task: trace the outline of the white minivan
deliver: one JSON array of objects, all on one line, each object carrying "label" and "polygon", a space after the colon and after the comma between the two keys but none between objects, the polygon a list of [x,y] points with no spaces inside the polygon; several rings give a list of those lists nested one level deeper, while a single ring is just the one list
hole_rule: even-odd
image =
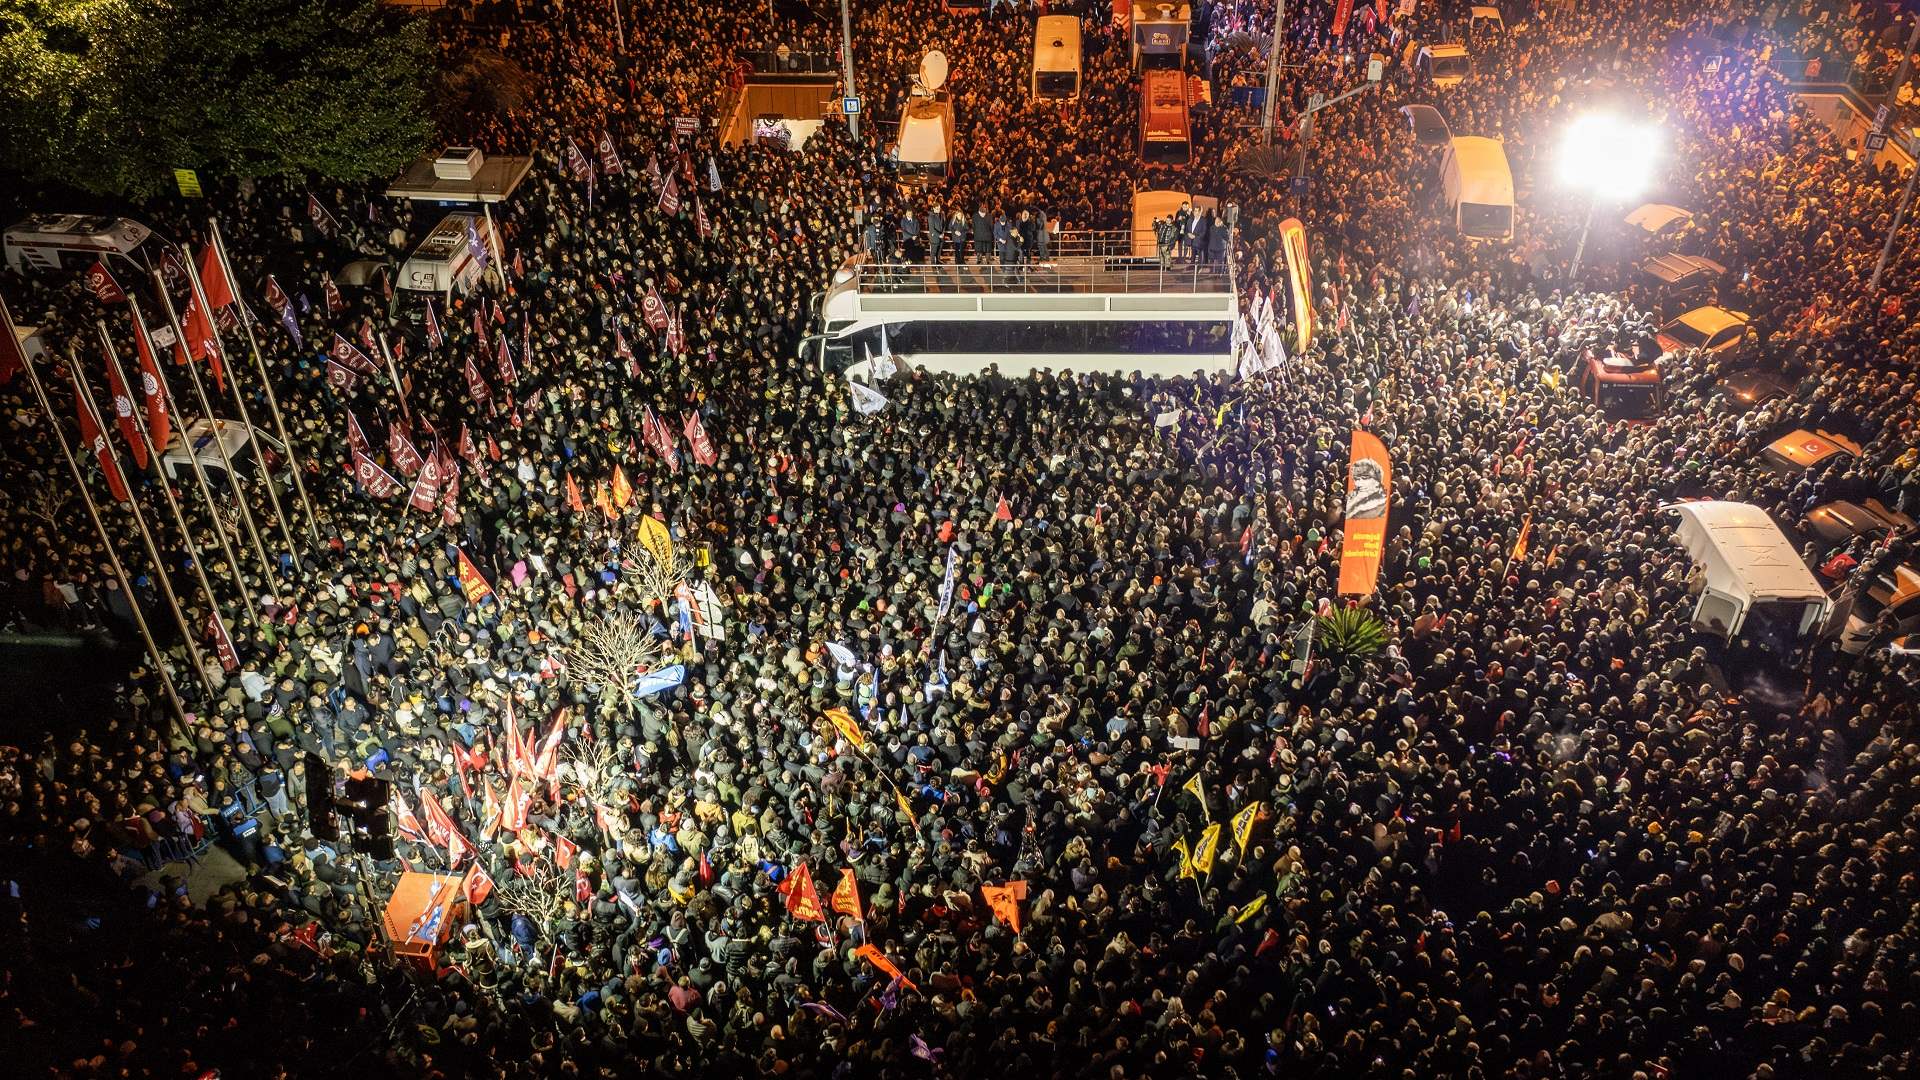
[{"label": "white minivan", "polygon": [[1031,90],[1032,99],[1054,101],[1077,100],[1080,92],[1082,54],[1081,28],[1078,16],[1050,15],[1036,19]]}]

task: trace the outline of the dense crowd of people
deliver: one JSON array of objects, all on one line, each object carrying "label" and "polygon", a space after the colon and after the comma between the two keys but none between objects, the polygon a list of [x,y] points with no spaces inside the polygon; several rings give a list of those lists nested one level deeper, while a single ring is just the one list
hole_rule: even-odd
[{"label": "dense crowd of people", "polygon": [[[1288,4],[1278,143],[1294,147],[1307,94],[1352,84],[1373,51],[1390,57],[1383,85],[1317,117],[1305,195],[1239,164],[1256,139],[1250,106],[1204,106],[1191,166],[1140,165],[1132,148],[1137,77],[1106,4],[1085,12],[1086,71],[1078,104],[1027,103],[1029,17],[912,0],[854,12],[855,49],[880,101],[928,47],[950,54],[961,150],[945,181],[904,189],[885,171],[883,129],[858,143],[831,121],[800,150],[719,144],[713,112],[749,48],[832,46],[830,29],[704,2],[647,12],[529,0],[435,23],[447,61],[494,49],[526,73],[527,100],[447,120],[449,139],[537,158],[528,180],[471,245],[488,267],[473,291],[427,296],[391,288],[394,269],[433,219],[366,189],[267,181],[140,209],[198,267],[211,205],[255,324],[222,330],[231,389],[268,423],[250,332],[291,434],[275,505],[252,473],[212,493],[126,468],[164,561],[122,544],[134,596],[119,589],[25,379],[6,386],[5,617],[16,627],[102,628],[130,640],[133,603],[152,623],[186,714],[174,717],[151,662],[125,680],[118,711],[0,747],[1,1044],[19,1075],[839,1075],[1741,1077],[1912,1075],[1916,1062],[1916,688],[1911,657],[1720,638],[1691,625],[1700,576],[1659,506],[1694,496],[1756,503],[1790,529],[1836,497],[1920,507],[1920,339],[1903,314],[1920,262],[1898,250],[1878,295],[1865,288],[1903,179],[1861,162],[1788,95],[1767,51],[1814,41],[1804,18],[1774,24],[1735,3],[1544,4],[1475,39],[1476,74],[1436,98],[1407,53],[1462,23],[1464,6],[1439,1],[1330,33],[1333,2]],[[892,375],[880,412],[857,410],[846,380],[794,358],[822,284],[854,252],[909,261],[1043,252],[1058,229],[1122,227],[1138,187],[1176,187],[1238,206],[1235,263],[1247,301],[1283,292],[1282,218],[1308,223],[1319,337],[1263,375]],[[1656,114],[1670,138],[1660,196],[1693,212],[1668,242],[1728,266],[1721,300],[1753,315],[1759,340],[1738,351],[1665,356],[1666,409],[1644,424],[1608,416],[1567,376],[1588,352],[1640,347],[1659,297],[1631,273],[1639,238],[1603,229],[1591,270],[1566,276],[1586,204],[1555,191],[1550,155],[1567,118],[1600,103]],[[1435,169],[1397,109],[1435,102],[1457,133],[1502,136],[1523,198],[1513,246],[1469,246],[1441,215]],[[5,275],[4,295],[112,409],[95,321],[137,358],[132,314],[70,278]],[[1377,588],[1362,600],[1337,595],[1350,433],[1364,427],[1389,449],[1392,509]],[[389,958],[380,915],[404,870],[458,873],[474,907],[431,971]],[[390,784],[394,855],[314,835],[308,769]],[[1796,474],[1767,467],[1758,451],[1799,427],[1843,430],[1863,448]],[[1845,553],[1861,577],[1915,556],[1912,528],[1808,550],[1812,566]],[[1272,31],[1269,4],[1203,12],[1215,62]],[[1720,377],[1759,364],[1790,389],[1754,410],[1727,400]],[[1833,42],[1886,39],[1877,15],[1831,15]],[[190,290],[124,279],[154,320]],[[71,440],[66,362],[36,365]],[[1335,635],[1328,614],[1371,615],[1380,639]],[[116,538],[133,519],[96,478],[91,488]],[[214,848],[240,880],[195,896]],[[188,612],[200,668],[167,613],[166,584]],[[203,633],[217,607],[232,651]]]}]

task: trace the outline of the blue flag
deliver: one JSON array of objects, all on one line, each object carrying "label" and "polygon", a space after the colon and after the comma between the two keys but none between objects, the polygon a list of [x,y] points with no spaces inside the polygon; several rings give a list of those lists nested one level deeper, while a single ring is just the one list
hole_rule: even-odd
[{"label": "blue flag", "polygon": [[631,690],[631,695],[636,698],[647,696],[679,686],[684,681],[685,673],[684,665],[676,665],[665,668],[643,673],[637,678]]}]

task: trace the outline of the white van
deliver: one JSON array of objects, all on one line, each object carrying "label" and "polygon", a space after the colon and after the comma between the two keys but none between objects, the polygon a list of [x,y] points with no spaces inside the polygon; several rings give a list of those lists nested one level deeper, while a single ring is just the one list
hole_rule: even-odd
[{"label": "white van", "polygon": [[491,225],[484,216],[471,213],[454,213],[448,215],[429,233],[403,265],[399,283],[402,288],[419,291],[444,293],[456,286],[463,292],[469,291],[479,280],[485,268],[471,250],[470,233],[478,237],[483,250],[491,251]]},{"label": "white van", "polygon": [[[195,420],[186,430],[175,428],[161,457],[162,467],[169,478],[174,479],[191,470],[190,457],[198,458],[203,471],[225,475],[226,461],[230,460],[237,470],[245,462],[256,440],[284,459],[284,447],[268,435],[239,421],[223,419],[211,422],[203,418]],[[214,441],[216,432],[221,446],[216,446]]]},{"label": "white van", "polygon": [[35,271],[84,270],[98,260],[115,255],[127,257],[152,234],[149,228],[131,219],[101,215],[58,214],[34,214],[6,230],[4,236],[5,260],[9,269],[22,274]]},{"label": "white van", "polygon": [[1416,58],[1416,71],[1436,88],[1446,88],[1458,85],[1472,72],[1472,62],[1466,46],[1459,44],[1435,44],[1421,47]]},{"label": "white van", "polygon": [[898,133],[896,162],[902,177],[947,175],[950,161],[953,135],[953,110],[951,101],[943,90],[930,97],[914,94],[903,108]]},{"label": "white van", "polygon": [[1515,201],[1511,170],[1501,141],[1484,137],[1458,136],[1450,140],[1442,164],[1444,191],[1460,234],[1470,238],[1488,240],[1511,240],[1514,230]]},{"label": "white van", "polygon": [[1031,96],[1036,100],[1077,100],[1080,90],[1082,53],[1081,26],[1077,16],[1049,15],[1036,19],[1031,87]]}]

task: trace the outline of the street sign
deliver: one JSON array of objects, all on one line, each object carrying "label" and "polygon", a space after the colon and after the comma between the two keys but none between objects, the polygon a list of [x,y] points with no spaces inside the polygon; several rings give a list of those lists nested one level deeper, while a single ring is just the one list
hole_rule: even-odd
[{"label": "street sign", "polygon": [[200,197],[204,194],[195,171],[188,169],[174,169],[174,175],[178,189],[183,197]]},{"label": "street sign", "polygon": [[848,96],[843,99],[843,112],[850,116],[859,114],[861,110],[861,101],[859,97],[855,96]]},{"label": "street sign", "polygon": [[1880,131],[1885,128],[1887,119],[1889,114],[1889,106],[1884,103],[1877,107],[1874,117],[1873,126],[1876,131]]},{"label": "street sign", "polygon": [[1878,153],[1886,147],[1888,136],[1885,132],[1878,131],[1867,134],[1865,141],[1865,150],[1870,153]]}]

